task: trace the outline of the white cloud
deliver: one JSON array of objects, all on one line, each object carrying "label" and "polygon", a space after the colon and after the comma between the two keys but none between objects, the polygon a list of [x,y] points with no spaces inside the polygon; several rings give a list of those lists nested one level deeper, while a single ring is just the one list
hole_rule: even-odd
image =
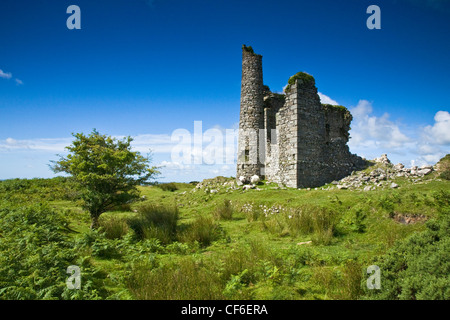
[{"label": "white cloud", "polygon": [[4,71],[0,69],[0,78],[9,79],[11,79],[12,75],[11,73],[4,72]]},{"label": "white cloud", "polygon": [[433,164],[435,163],[446,154],[449,153],[450,147],[450,113],[447,111],[438,111],[434,117],[434,124],[425,127],[421,130],[419,139],[417,145],[417,151],[418,155],[415,161],[420,164]]},{"label": "white cloud", "polygon": [[[134,150],[138,151],[144,154],[148,153],[151,150],[152,153],[170,153],[176,142],[171,141],[171,135],[167,134],[139,134],[141,135],[134,136],[132,144]],[[124,137],[116,137],[120,139]]]},{"label": "white cloud", "polygon": [[[12,78],[12,73],[8,72],[4,72],[4,71],[0,69],[0,78],[7,79],[8,79],[8,80]],[[17,86],[18,85],[23,85],[23,81],[17,78],[14,79],[14,80]]]},{"label": "white cloud", "polygon": [[0,152],[11,151],[22,151],[26,150],[41,151],[46,151],[58,153],[64,152],[64,148],[72,142],[70,138],[43,139],[31,139],[17,140],[10,137],[4,140],[0,140]]},{"label": "white cloud", "polygon": [[[380,117],[372,115],[373,110],[372,103],[366,100],[360,100],[357,106],[350,109],[353,116],[353,121],[351,125],[352,129],[350,132],[351,139],[349,142],[349,146],[354,149],[382,149],[386,152],[405,147],[407,143],[411,142],[411,139],[403,133],[398,124],[396,124],[389,119],[390,115],[386,113]],[[375,151],[373,150],[365,150],[368,151]],[[376,157],[380,155],[373,155]],[[368,153],[373,154],[373,152]]]},{"label": "white cloud", "polygon": [[349,146],[352,152],[369,159],[374,159],[384,153],[387,153],[392,162],[402,162],[407,165],[435,164],[441,158],[450,150],[450,113],[446,111],[438,111],[434,117],[434,123],[425,127],[409,127],[400,123],[395,123],[386,112],[383,116],[375,116],[373,113],[373,107],[372,103],[366,100],[360,100],[356,107],[350,109],[353,116],[353,120],[351,126]]},{"label": "white cloud", "polygon": [[438,111],[434,118],[435,122],[433,126],[428,126],[424,128],[424,135],[428,136],[429,140],[434,142],[439,145],[446,145],[450,144],[450,113],[446,111]]},{"label": "white cloud", "polygon": [[338,105],[340,104],[336,101],[332,99],[326,95],[320,92],[318,92],[319,97],[322,104]]},{"label": "white cloud", "polygon": [[177,162],[167,161],[165,160],[160,163],[156,165],[159,167],[162,167],[169,170],[179,170],[183,171],[188,170],[192,170],[193,168],[193,166],[189,165],[185,165],[181,163]]}]

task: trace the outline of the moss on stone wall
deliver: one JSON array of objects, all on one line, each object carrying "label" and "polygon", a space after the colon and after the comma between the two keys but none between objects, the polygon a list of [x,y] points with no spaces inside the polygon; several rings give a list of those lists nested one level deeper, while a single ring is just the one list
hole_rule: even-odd
[{"label": "moss on stone wall", "polygon": [[253,48],[251,46],[247,46],[244,44],[243,43],[242,49],[246,51],[247,52],[254,54],[255,54]]},{"label": "moss on stone wall", "polygon": [[256,54],[251,46],[246,46],[245,43],[242,47],[242,48],[245,52],[249,53],[254,56],[262,57],[262,55]]},{"label": "moss on stone wall", "polygon": [[349,112],[347,108],[343,106],[339,105],[323,104],[322,105],[322,106],[325,111],[329,111],[338,110],[344,113],[347,112]]},{"label": "moss on stone wall", "polygon": [[314,77],[304,72],[298,72],[298,73],[294,75],[289,78],[287,88],[286,86],[285,92],[290,89],[291,86],[295,84],[296,80],[302,80],[303,83],[308,85],[316,83],[315,82]]},{"label": "moss on stone wall", "polygon": [[275,93],[273,93],[274,98],[278,99],[285,100],[286,97],[285,94]]},{"label": "moss on stone wall", "polygon": [[325,112],[325,113],[332,112],[338,112],[342,114],[345,120],[349,122],[350,123],[352,119],[352,116],[349,110],[345,107],[340,105],[322,104],[322,107]]}]

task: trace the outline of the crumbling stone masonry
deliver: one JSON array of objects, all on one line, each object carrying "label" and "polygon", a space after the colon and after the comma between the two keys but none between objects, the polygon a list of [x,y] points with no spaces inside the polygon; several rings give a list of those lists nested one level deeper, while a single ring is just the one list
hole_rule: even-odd
[{"label": "crumbling stone masonry", "polygon": [[249,181],[252,176],[257,175],[270,181],[297,188],[316,187],[340,179],[365,166],[365,161],[358,156],[350,153],[347,145],[352,117],[346,107],[321,104],[314,78],[309,74],[300,72],[290,78],[284,94],[271,93],[268,87],[263,85],[262,56],[254,53],[253,49],[244,45],[242,49],[242,72],[240,118],[238,146],[237,179]]}]

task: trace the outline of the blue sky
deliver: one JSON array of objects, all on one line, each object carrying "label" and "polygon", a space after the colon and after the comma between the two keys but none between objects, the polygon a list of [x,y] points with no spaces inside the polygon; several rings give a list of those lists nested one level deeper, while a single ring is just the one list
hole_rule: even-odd
[{"label": "blue sky", "polygon": [[[450,150],[450,58],[450,1],[426,0],[368,1],[362,0],[324,1],[169,0],[42,0],[38,1],[2,0],[0,4],[0,179],[43,177],[53,177],[47,165],[71,140],[71,132],[89,133],[94,127],[102,133],[120,137],[128,135],[136,137],[136,148],[143,152],[152,148],[154,164],[164,165],[162,181],[191,181],[219,175],[234,175],[235,165],[191,165],[178,163],[171,158],[172,132],[181,127],[193,133],[195,121],[202,121],[203,130],[235,128],[239,120],[239,109],[242,44],[251,45],[256,52],[263,55],[264,81],[274,91],[281,92],[290,76],[301,70],[312,74],[323,99],[344,105],[352,111],[354,118],[349,146],[351,151],[371,159],[385,153],[394,162],[412,164],[434,163]],[[381,8],[381,30],[370,30],[366,27],[367,7],[374,4]],[[74,3],[81,8],[81,30],[68,30],[66,8]]]}]

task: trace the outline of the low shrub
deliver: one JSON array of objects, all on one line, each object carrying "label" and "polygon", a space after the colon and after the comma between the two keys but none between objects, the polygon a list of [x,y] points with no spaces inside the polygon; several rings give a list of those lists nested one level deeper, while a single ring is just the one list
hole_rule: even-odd
[{"label": "low shrub", "polygon": [[214,217],[219,220],[232,220],[233,218],[234,209],[233,208],[230,200],[225,199],[223,203],[216,208],[214,212]]},{"label": "low shrub", "polygon": [[282,236],[288,234],[291,236],[295,237],[299,235],[312,235],[312,241],[320,244],[329,245],[336,232],[336,227],[340,220],[340,216],[339,213],[328,208],[311,205],[304,205],[294,209],[288,213],[268,215],[263,223],[264,228],[273,233],[276,233]]},{"label": "low shrub", "polygon": [[153,238],[157,238],[164,244],[170,243],[176,239],[177,224],[179,217],[179,213],[177,207],[167,207],[148,204],[140,207],[136,216],[128,219],[128,226],[134,231],[135,235],[138,240]]},{"label": "low shrub", "polygon": [[128,289],[136,299],[153,300],[210,300],[225,299],[222,294],[223,286],[222,282],[217,274],[206,267],[200,262],[195,261],[191,258],[184,258],[172,263],[154,268],[145,263],[137,265],[134,267],[127,282]]},{"label": "low shrub", "polygon": [[342,278],[341,282],[339,286],[339,294],[334,298],[338,299],[349,300],[355,300],[359,298],[364,292],[361,285],[361,282],[363,278],[363,266],[357,261],[353,260],[349,260],[344,263],[342,274]]},{"label": "low shrub", "polygon": [[178,190],[178,188],[175,183],[164,183],[162,184],[156,184],[156,186],[164,191],[168,191],[172,192]]},{"label": "low shrub", "polygon": [[182,242],[189,242],[191,243],[198,242],[201,247],[205,247],[209,246],[212,242],[217,240],[221,238],[222,231],[218,223],[211,217],[200,215],[185,229],[179,237]]},{"label": "low shrub", "polygon": [[121,239],[128,233],[129,229],[128,225],[126,220],[118,217],[110,216],[112,217],[104,218],[106,217],[101,217],[100,222],[100,227],[104,230],[106,238],[109,239]]},{"label": "low shrub", "polygon": [[[379,267],[381,271],[381,290],[371,290],[365,289],[365,298],[369,299],[392,300],[450,300],[450,279],[448,276],[450,268],[450,252],[448,249],[450,246],[450,215],[441,215],[438,219],[429,220],[426,223],[427,230],[419,233],[415,233],[403,240],[397,241],[391,249],[384,255],[377,258],[373,263]],[[361,285],[365,287],[366,278]]]}]

